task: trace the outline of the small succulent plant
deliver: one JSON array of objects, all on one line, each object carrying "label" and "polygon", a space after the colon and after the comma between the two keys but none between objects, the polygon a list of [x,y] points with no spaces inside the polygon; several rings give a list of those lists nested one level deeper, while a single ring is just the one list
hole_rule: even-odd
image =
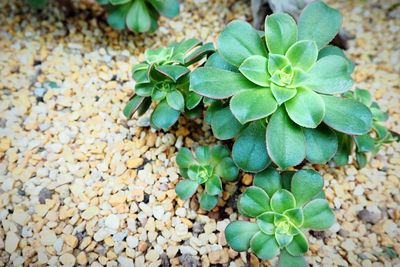
[{"label": "small succulent plant", "polygon": [[212,147],[201,146],[196,148],[194,155],[188,148],[182,148],[177,155],[176,161],[180,169],[180,174],[185,178],[176,185],[176,193],[181,199],[186,200],[194,195],[200,185],[204,185],[204,189],[200,196],[200,207],[207,210],[211,210],[217,205],[218,197],[223,191],[222,183],[221,179],[226,182],[233,182],[237,180],[238,176],[238,169],[231,158],[229,149],[227,147],[220,145],[216,145]]},{"label": "small succulent plant", "polygon": [[322,191],[323,185],[323,178],[315,170],[301,170],[297,172],[285,172],[281,175],[271,167],[254,176],[254,185],[246,189],[238,201],[238,209],[240,214],[250,218],[255,218],[254,222],[240,220],[232,222],[228,225],[225,231],[226,240],[233,250],[240,252],[250,250],[261,259],[271,259],[281,250],[279,266],[306,266],[303,256],[308,250],[308,242],[303,230],[308,229],[320,230],[329,228],[333,224],[335,219],[334,214],[324,196]]},{"label": "small succulent plant", "polygon": [[170,18],[177,16],[179,12],[179,0],[97,0],[98,3],[105,6],[108,14],[107,17],[108,24],[115,29],[123,29],[127,28],[135,32],[153,32],[159,27],[157,22],[160,15]]},{"label": "small succulent plant", "polygon": [[189,92],[189,77],[190,71],[189,66],[200,61],[209,54],[214,52],[214,48],[212,43],[208,43],[204,44],[196,39],[189,39],[165,47],[146,51],[144,62],[137,64],[133,66],[132,74],[133,78],[136,82],[135,89],[135,93],[127,104],[123,112],[126,117],[130,118],[137,110],[140,116],[147,111],[153,101],[158,103],[151,116],[151,125],[157,129],[168,129],[177,121],[181,112],[185,113],[187,116],[192,117],[200,114],[201,110],[199,105],[203,97],[193,92]]},{"label": "small succulent plant", "polygon": [[344,94],[345,97],[356,100],[369,107],[372,113],[372,120],[373,118],[372,128],[370,132],[366,134],[357,136],[347,136],[337,132],[339,143],[338,151],[334,158],[337,165],[343,165],[348,163],[349,157],[353,152],[355,150],[356,161],[359,168],[363,168],[367,163],[367,153],[372,153],[374,156],[379,150],[382,145],[396,141],[396,139],[392,134],[382,123],[388,119],[388,114],[382,111],[378,103],[373,101],[370,92],[367,90],[358,88],[353,92],[348,92]]},{"label": "small succulent plant", "polygon": [[[339,142],[334,131],[350,135],[364,135],[370,131],[372,123],[372,115],[368,107],[356,100],[337,96],[349,90],[353,83],[351,76],[354,65],[339,48],[328,45],[340,28],[342,18],[339,12],[318,1],[308,5],[303,11],[297,24],[291,16],[283,13],[275,13],[265,19],[265,33],[261,34],[244,21],[232,21],[218,37],[218,52],[209,58],[205,66],[194,71],[191,75],[191,90],[206,97],[221,100],[212,106],[208,119],[215,135],[227,139],[235,137],[236,141],[233,150],[233,157],[238,166],[246,171],[257,172],[266,168],[271,161],[283,169],[300,164],[305,159],[313,163],[326,163],[335,155]],[[232,127],[220,127],[222,118]],[[245,160],[253,157],[256,160]]]},{"label": "small succulent plant", "polygon": [[48,0],[26,0],[28,4],[36,8],[42,8],[48,4]]}]

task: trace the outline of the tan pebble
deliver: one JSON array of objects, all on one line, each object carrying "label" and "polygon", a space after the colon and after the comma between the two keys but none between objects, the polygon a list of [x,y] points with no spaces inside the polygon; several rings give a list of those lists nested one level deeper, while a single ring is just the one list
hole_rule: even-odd
[{"label": "tan pebble", "polygon": [[12,220],[18,224],[22,226],[26,225],[27,223],[30,219],[30,215],[26,212],[21,209],[17,208],[18,209],[15,209],[12,216]]},{"label": "tan pebble", "polygon": [[85,220],[89,220],[93,218],[94,216],[98,215],[100,211],[98,207],[94,206],[87,208],[81,215],[81,217]]},{"label": "tan pebble", "polygon": [[159,258],[159,254],[154,250],[150,250],[146,253],[145,258],[145,259],[151,262],[157,261]]},{"label": "tan pebble", "polygon": [[45,246],[49,246],[54,244],[55,241],[56,243],[57,238],[56,234],[53,231],[49,230],[44,230],[40,233],[41,239],[40,237],[41,244]]},{"label": "tan pebble", "polygon": [[61,263],[65,266],[74,266],[76,261],[76,258],[71,254],[70,253],[66,253],[66,254],[61,255],[59,259]]},{"label": "tan pebble", "polygon": [[147,242],[143,241],[140,241],[138,247],[139,251],[144,252],[147,250],[148,246]]},{"label": "tan pebble", "polygon": [[133,158],[135,159],[130,159],[126,162],[126,166],[131,169],[135,169],[139,167],[143,164],[144,161],[143,158]]},{"label": "tan pebble", "polygon": [[112,195],[109,200],[109,203],[113,206],[114,206],[124,203],[126,200],[126,195],[122,193],[119,193]]},{"label": "tan pebble", "polygon": [[131,195],[133,199],[137,202],[139,202],[143,201],[144,197],[144,191],[141,189],[134,189],[131,191]]},{"label": "tan pebble", "polygon": [[9,253],[13,253],[16,249],[18,246],[19,240],[20,242],[20,237],[13,232],[8,232],[6,237],[5,244],[5,250]]},{"label": "tan pebble", "polygon": [[88,262],[87,258],[86,253],[82,251],[82,252],[79,253],[76,258],[77,263],[81,265],[86,265]]},{"label": "tan pebble", "polygon": [[245,173],[242,179],[242,182],[243,184],[248,186],[249,185],[252,183],[253,177],[252,175],[246,173],[246,175]]},{"label": "tan pebble", "polygon": [[184,223],[188,228],[192,228],[193,224],[189,219],[185,218],[181,218],[182,223]]},{"label": "tan pebble", "polygon": [[76,236],[72,235],[66,235],[64,238],[64,242],[69,246],[72,248],[75,248],[78,244],[78,238]]}]

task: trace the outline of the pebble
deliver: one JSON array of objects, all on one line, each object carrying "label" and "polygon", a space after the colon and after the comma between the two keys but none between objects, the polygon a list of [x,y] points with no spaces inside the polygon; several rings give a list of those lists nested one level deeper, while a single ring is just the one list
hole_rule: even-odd
[{"label": "pebble", "polygon": [[20,209],[15,209],[12,216],[12,220],[18,224],[22,226],[26,225],[27,223],[30,219],[30,215],[26,212]]},{"label": "pebble", "polygon": [[81,215],[81,217],[85,220],[89,220],[93,218],[94,216],[98,215],[98,214],[100,211],[98,207],[94,206],[87,208]]},{"label": "pebble", "polygon": [[118,216],[113,214],[111,214],[106,218],[105,222],[105,226],[111,229],[113,229],[117,230],[119,228],[120,220]]},{"label": "pebble", "polygon": [[49,230],[43,230],[40,235],[41,237],[40,242],[41,240],[41,244],[45,246],[49,246],[54,244],[55,241],[56,243],[57,238],[56,234],[53,231]]},{"label": "pebble", "polygon": [[143,164],[144,161],[143,158],[133,158],[135,159],[130,159],[126,162],[126,166],[131,169],[135,169],[139,167]]},{"label": "pebble", "polygon": [[131,248],[133,249],[137,247],[139,243],[139,241],[137,237],[132,236],[128,236],[126,240],[127,241],[127,245]]},{"label": "pebble", "polygon": [[61,263],[65,266],[71,266],[71,267],[75,265],[76,259],[77,258],[73,257],[75,256],[69,253],[66,253],[66,254],[61,255],[59,259]]},{"label": "pebble", "polygon": [[5,243],[5,250],[9,253],[13,253],[16,249],[20,240],[19,236],[17,235],[13,232],[8,232],[6,236]]},{"label": "pebble", "polygon": [[367,223],[375,224],[378,223],[381,218],[381,213],[380,209],[376,206],[375,205],[373,206],[369,206],[365,209],[361,210],[357,215],[361,220]]},{"label": "pebble", "polygon": [[133,260],[123,256],[119,256],[118,258],[118,262],[120,263],[122,267],[134,267],[134,263]]}]

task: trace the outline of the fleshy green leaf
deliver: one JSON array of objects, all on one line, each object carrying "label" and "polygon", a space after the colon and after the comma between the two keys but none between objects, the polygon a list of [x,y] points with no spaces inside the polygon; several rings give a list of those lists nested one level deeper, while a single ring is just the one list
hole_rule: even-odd
[{"label": "fleshy green leaf", "polygon": [[308,265],[305,260],[303,256],[294,256],[292,255],[284,249],[281,253],[279,258],[278,267],[286,267],[290,266],[297,267],[308,267]]},{"label": "fleshy green leaf", "polygon": [[234,66],[221,57],[216,51],[215,53],[210,56],[207,60],[204,66],[207,67],[209,67],[221,69],[233,72],[238,72],[238,68],[235,66]]},{"label": "fleshy green leaf", "polygon": [[206,56],[214,52],[215,51],[214,44],[212,42],[204,44],[196,49],[188,55],[185,57],[184,61],[186,66],[188,66],[195,63],[199,61]]},{"label": "fleshy green leaf", "polygon": [[325,125],[321,123],[317,128],[311,129],[303,128],[303,132],[306,139],[306,158],[309,162],[323,164],[327,162],[334,156],[337,151],[338,147],[338,141],[335,132]]},{"label": "fleshy green leaf", "polygon": [[131,30],[135,32],[144,32],[149,31],[152,25],[152,18],[147,7],[146,6],[145,2],[142,0],[137,0],[133,2],[127,15],[126,20],[127,27]]},{"label": "fleshy green leaf", "polygon": [[208,211],[212,209],[216,206],[218,202],[218,198],[215,196],[208,195],[205,191],[203,191],[200,197],[200,207],[203,209],[208,210]]},{"label": "fleshy green leaf", "polygon": [[279,247],[273,235],[267,235],[261,232],[257,232],[253,237],[250,242],[250,246],[254,254],[259,258],[263,260],[266,259],[270,259],[272,258],[278,253]]},{"label": "fleshy green leaf", "polygon": [[303,88],[298,88],[297,93],[295,97],[285,102],[286,111],[291,119],[299,125],[308,128],[315,128],[321,123],[323,118],[325,114],[325,104],[323,100],[320,95],[309,89]]},{"label": "fleshy green leaf", "polygon": [[215,171],[215,173],[220,176],[223,180],[231,182],[235,181],[238,179],[238,175],[239,171],[237,167],[231,158],[228,157],[224,159],[216,166]]},{"label": "fleshy green leaf", "polygon": [[269,54],[268,61],[268,70],[271,76],[277,71],[282,69],[286,66],[290,64],[289,60],[284,56],[279,54]]},{"label": "fleshy green leaf", "polygon": [[308,242],[306,237],[300,230],[299,234],[295,235],[292,241],[286,248],[287,251],[293,256],[301,256],[308,251]]},{"label": "fleshy green leaf", "polygon": [[242,64],[240,65],[239,70],[247,79],[260,86],[267,87],[269,84],[269,79],[270,75],[269,75],[267,67],[268,67],[268,61],[266,57],[255,55],[255,56],[251,56],[244,60]]},{"label": "fleshy green leaf", "polygon": [[273,83],[271,83],[271,91],[274,97],[278,103],[280,105],[285,102],[291,99],[296,96],[297,90],[298,89],[293,88],[289,88],[277,85]]},{"label": "fleshy green leaf", "polygon": [[314,199],[304,206],[303,210],[304,214],[304,221],[303,228],[309,228],[317,230],[324,229],[331,227],[335,220],[335,216],[328,203],[325,199]]},{"label": "fleshy green leaf", "polygon": [[277,191],[282,188],[280,175],[275,169],[270,167],[263,171],[258,173],[254,176],[254,179],[253,184],[258,187],[262,188],[270,197]]},{"label": "fleshy green leaf", "polygon": [[199,95],[194,92],[188,92],[185,98],[186,108],[190,110],[198,106],[202,99],[202,96]]},{"label": "fleshy green leaf", "polygon": [[235,221],[230,223],[229,223],[225,230],[225,235],[227,242],[233,250],[239,252],[246,251],[250,246],[250,241],[255,234],[259,231],[258,225],[254,223],[245,221]]},{"label": "fleshy green leaf", "polygon": [[153,126],[158,129],[160,128],[164,130],[166,130],[169,128],[178,120],[180,113],[179,111],[175,110],[168,105],[167,101],[164,100],[159,103],[151,115],[150,119]]},{"label": "fleshy green leaf", "polygon": [[275,13],[266,17],[265,24],[265,37],[268,49],[270,53],[279,54],[284,55],[290,46],[297,41],[298,32],[296,23],[293,18],[289,15],[284,13]]},{"label": "fleshy green leaf", "polygon": [[282,171],[281,174],[282,188],[287,190],[290,191],[291,191],[291,183],[293,176],[296,172],[292,171]]},{"label": "fleshy green leaf", "polygon": [[210,177],[205,184],[205,190],[207,193],[208,194],[213,196],[215,195],[219,195],[222,191],[222,184],[221,179],[216,175],[214,175]]},{"label": "fleshy green leaf", "polygon": [[352,137],[342,133],[337,132],[338,142],[338,149],[334,157],[334,160],[337,166],[341,166],[347,164],[349,160],[349,155],[351,154],[352,150],[352,144],[351,139]]},{"label": "fleshy green leaf", "polygon": [[357,88],[356,90],[355,88],[354,94],[355,98],[362,103],[368,107],[372,105],[373,101],[372,100],[372,96],[370,92],[368,90]]},{"label": "fleshy green leaf", "polygon": [[341,26],[342,18],[339,11],[330,7],[321,1],[317,1],[308,5],[302,12],[299,19],[298,28],[298,34],[299,40],[312,40],[316,42],[319,49],[323,48],[326,45],[333,39],[338,32]]},{"label": "fleshy green leaf", "polygon": [[265,128],[262,123],[263,122],[258,121],[250,124],[240,134],[233,146],[232,152],[232,156],[234,161],[238,167],[248,172],[258,172],[263,170],[270,164],[270,160],[266,149]]},{"label": "fleshy green leaf", "polygon": [[322,189],[324,184],[322,176],[317,172],[313,170],[309,169],[304,169],[295,173],[292,178],[291,185],[291,191],[295,198],[297,203],[297,207],[301,207],[316,196]]},{"label": "fleshy green leaf", "polygon": [[241,214],[248,217],[256,217],[261,214],[267,211],[270,211],[270,207],[269,202],[270,199],[266,192],[260,188],[253,186],[249,186],[244,192],[239,199],[238,204],[238,209]]},{"label": "fleshy green leaf", "polygon": [[263,42],[255,29],[249,24],[243,21],[235,20],[228,24],[221,33],[218,38],[218,50],[221,56],[227,61],[234,66],[239,66],[247,58],[254,55],[260,55],[266,57],[267,53]]},{"label": "fleshy green leaf", "polygon": [[357,166],[359,169],[365,167],[367,164],[368,163],[367,156],[365,153],[361,152],[357,152],[356,155]]},{"label": "fleshy green leaf", "polygon": [[216,165],[218,164],[227,157],[231,156],[230,155],[230,152],[228,148],[224,145],[214,145],[211,149],[211,160],[214,165]]},{"label": "fleshy green leaf", "polygon": [[191,165],[195,163],[195,161],[192,152],[187,148],[184,147],[180,149],[176,157],[176,162],[180,168],[189,168],[190,166]]},{"label": "fleshy green leaf", "polygon": [[295,166],[301,163],[305,156],[305,138],[301,128],[291,121],[286,112],[281,106],[272,116],[267,128],[267,143],[268,153],[274,163],[283,169],[284,169],[290,166]]},{"label": "fleshy green leaf", "polygon": [[168,105],[174,109],[179,111],[183,111],[184,109],[185,103],[184,105],[184,100],[183,96],[179,91],[175,90],[167,94],[166,98]]},{"label": "fleshy green leaf", "polygon": [[368,107],[355,100],[336,97],[334,96],[322,96],[325,103],[326,111],[325,116],[323,120],[328,126],[340,132],[352,135],[360,135],[365,134],[369,132],[372,126],[372,116],[371,112]]},{"label": "fleshy green leaf", "polygon": [[283,248],[289,244],[293,239],[293,235],[288,234],[284,233],[277,233],[279,232],[275,233],[275,238],[278,244],[281,248]]},{"label": "fleshy green leaf", "polygon": [[186,74],[190,72],[191,71],[187,68],[183,66],[177,65],[163,65],[161,66],[157,66],[155,69],[164,76],[165,76],[174,81],[175,82]]},{"label": "fleshy green leaf", "polygon": [[343,50],[335,46],[329,45],[319,51],[318,58],[318,59],[331,55],[337,55],[342,57],[346,59],[348,67],[347,66],[347,71],[350,75],[352,73],[355,67],[355,64],[349,59],[347,57],[343,51]]},{"label": "fleshy green leaf", "polygon": [[154,86],[152,83],[136,83],[135,88],[135,92],[137,95],[144,96],[151,96]]},{"label": "fleshy green leaf", "polygon": [[[240,133],[244,126],[237,120],[230,110],[229,106],[219,109],[215,109],[215,110],[206,114],[208,115],[212,114],[210,121],[211,126],[213,133],[215,137],[221,140],[227,140],[232,138],[236,136]],[[212,105],[209,109],[210,109],[214,106]]]},{"label": "fleshy green leaf", "polygon": [[177,16],[179,13],[179,1],[177,0],[149,0],[149,1],[154,8],[161,14],[166,17],[171,18]]},{"label": "fleshy green leaf", "polygon": [[318,49],[316,44],[314,41],[306,40],[302,40],[295,43],[287,50],[286,55],[293,67],[297,67],[305,71],[308,71],[313,65],[316,61],[318,56]]},{"label": "fleshy green leaf", "polygon": [[132,117],[133,115],[143,102],[145,98],[145,97],[140,96],[136,95],[125,105],[123,112],[124,116],[128,119]]},{"label": "fleshy green leaf", "polygon": [[255,90],[249,90],[241,92],[232,97],[230,103],[230,107],[233,114],[242,124],[267,117],[275,111],[277,107],[277,103],[273,96],[268,88],[263,89]]},{"label": "fleshy green leaf", "polygon": [[245,78],[242,74],[225,70],[214,68],[206,67],[202,67],[204,68],[199,68],[192,72],[190,80],[191,89],[197,93],[206,97],[214,99],[221,99],[228,98],[233,95],[241,91],[260,88],[259,87]]},{"label": "fleshy green leaf", "polygon": [[297,208],[293,209],[287,210],[283,214],[289,218],[291,223],[292,223],[296,226],[299,227],[303,224],[304,218],[303,212],[301,208]]},{"label": "fleshy green leaf", "polygon": [[368,134],[364,134],[366,135],[355,136],[354,139],[357,146],[357,151],[360,152],[369,152],[373,150],[375,146],[375,144],[374,139]]},{"label": "fleshy green leaf", "polygon": [[288,191],[284,189],[281,189],[274,193],[274,194],[271,199],[271,209],[276,212],[278,213],[282,213],[287,210],[292,209],[296,207],[296,201],[293,195]]},{"label": "fleshy green leaf", "polygon": [[186,200],[188,199],[196,193],[198,187],[198,183],[194,182],[196,181],[188,180],[183,180],[178,183],[175,190],[177,194],[181,199]]},{"label": "fleshy green leaf", "polygon": [[210,147],[206,146],[200,146],[195,149],[195,154],[198,161],[202,164],[206,164],[210,161],[211,157],[211,152]]},{"label": "fleshy green leaf", "polygon": [[122,5],[114,6],[111,5],[107,7],[107,21],[110,26],[114,29],[121,30],[125,28],[126,22],[126,18],[131,6],[131,3],[127,3]]},{"label": "fleshy green leaf", "polygon": [[273,235],[275,230],[274,219],[274,213],[272,212],[265,212],[258,216],[256,221],[262,232],[268,235]]},{"label": "fleshy green leaf", "polygon": [[308,72],[310,78],[303,83],[304,86],[322,94],[331,94],[347,92],[353,84],[353,80],[348,72],[348,62],[343,57],[335,55],[331,55],[322,58],[317,61],[313,66],[309,73]]}]

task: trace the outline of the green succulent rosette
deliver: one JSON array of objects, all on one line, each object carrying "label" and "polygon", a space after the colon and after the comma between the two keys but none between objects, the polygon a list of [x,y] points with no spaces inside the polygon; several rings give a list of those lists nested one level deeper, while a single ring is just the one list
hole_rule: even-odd
[{"label": "green succulent rosette", "polygon": [[123,111],[124,115],[129,119],[137,111],[140,117],[148,110],[152,102],[156,103],[156,107],[152,113],[150,120],[152,126],[156,129],[161,129],[168,130],[177,120],[182,112],[189,117],[195,117],[200,115],[201,111],[201,105],[202,96],[190,91],[189,90],[189,77],[190,71],[189,66],[200,61],[215,51],[212,43],[208,43],[204,44],[200,41],[196,39],[188,39],[178,43],[174,43],[166,47],[146,51],[144,62],[134,65],[132,71],[132,77],[136,82],[135,89],[135,93],[125,107]]},{"label": "green succulent rosette", "polygon": [[247,188],[241,196],[238,202],[239,213],[250,218],[255,218],[254,222],[238,220],[230,223],[225,230],[226,239],[231,248],[239,252],[250,250],[261,259],[271,259],[281,252],[279,266],[307,266],[303,257],[308,250],[308,242],[303,230],[308,229],[320,230],[329,228],[335,222],[335,216],[324,196],[322,191],[323,185],[323,178],[315,170],[301,170],[297,172],[284,172],[280,174],[271,167],[255,175],[253,186]]},{"label": "green succulent rosette", "polygon": [[[211,125],[214,135],[223,140],[232,138],[236,139],[233,149],[233,158],[239,167],[246,171],[258,172],[266,168],[272,161],[282,169],[300,164],[305,159],[312,163],[326,163],[337,153],[338,139],[335,132],[356,136],[368,133],[372,125],[372,114],[367,106],[353,99],[340,97],[354,85],[351,76],[354,65],[339,48],[328,45],[340,28],[342,18],[339,12],[319,0],[308,5],[303,11],[297,24],[291,16],[283,13],[275,13],[265,19],[265,33],[257,31],[244,21],[234,21],[227,25],[218,38],[218,52],[210,57],[205,66],[194,71],[191,76],[191,90],[208,98],[219,100],[212,104],[207,112],[207,120]],[[221,127],[229,123],[230,127]],[[245,160],[252,158],[256,160]]]},{"label": "green succulent rosette", "polygon": [[216,145],[211,147],[204,146],[196,147],[194,155],[188,148],[183,148],[177,153],[176,161],[179,167],[181,176],[185,178],[176,185],[176,193],[181,199],[186,200],[190,198],[196,193],[199,186],[204,185],[204,189],[200,195],[200,207],[207,210],[213,209],[218,204],[218,197],[222,194],[223,190],[222,181],[227,182],[233,182],[237,180],[239,171],[231,158],[229,149],[225,146],[220,145]]},{"label": "green succulent rosette", "polygon": [[159,27],[157,22],[160,15],[170,18],[177,16],[179,12],[179,0],[97,0],[98,4],[104,5],[107,11],[107,20],[110,26],[119,30],[127,28],[132,31],[137,32],[153,32]]},{"label": "green succulent rosette", "polygon": [[338,151],[333,159],[337,165],[343,165],[348,163],[351,155],[355,154],[355,159],[358,167],[363,168],[367,163],[367,157],[368,153],[375,155],[380,149],[382,145],[397,141],[396,137],[392,135],[392,134],[383,124],[388,118],[388,114],[382,111],[378,103],[373,100],[369,91],[364,89],[357,88],[354,92],[348,92],[343,95],[347,98],[356,100],[368,106],[372,113],[372,128],[367,134],[356,136],[349,136],[341,133],[337,133],[339,144]]}]

